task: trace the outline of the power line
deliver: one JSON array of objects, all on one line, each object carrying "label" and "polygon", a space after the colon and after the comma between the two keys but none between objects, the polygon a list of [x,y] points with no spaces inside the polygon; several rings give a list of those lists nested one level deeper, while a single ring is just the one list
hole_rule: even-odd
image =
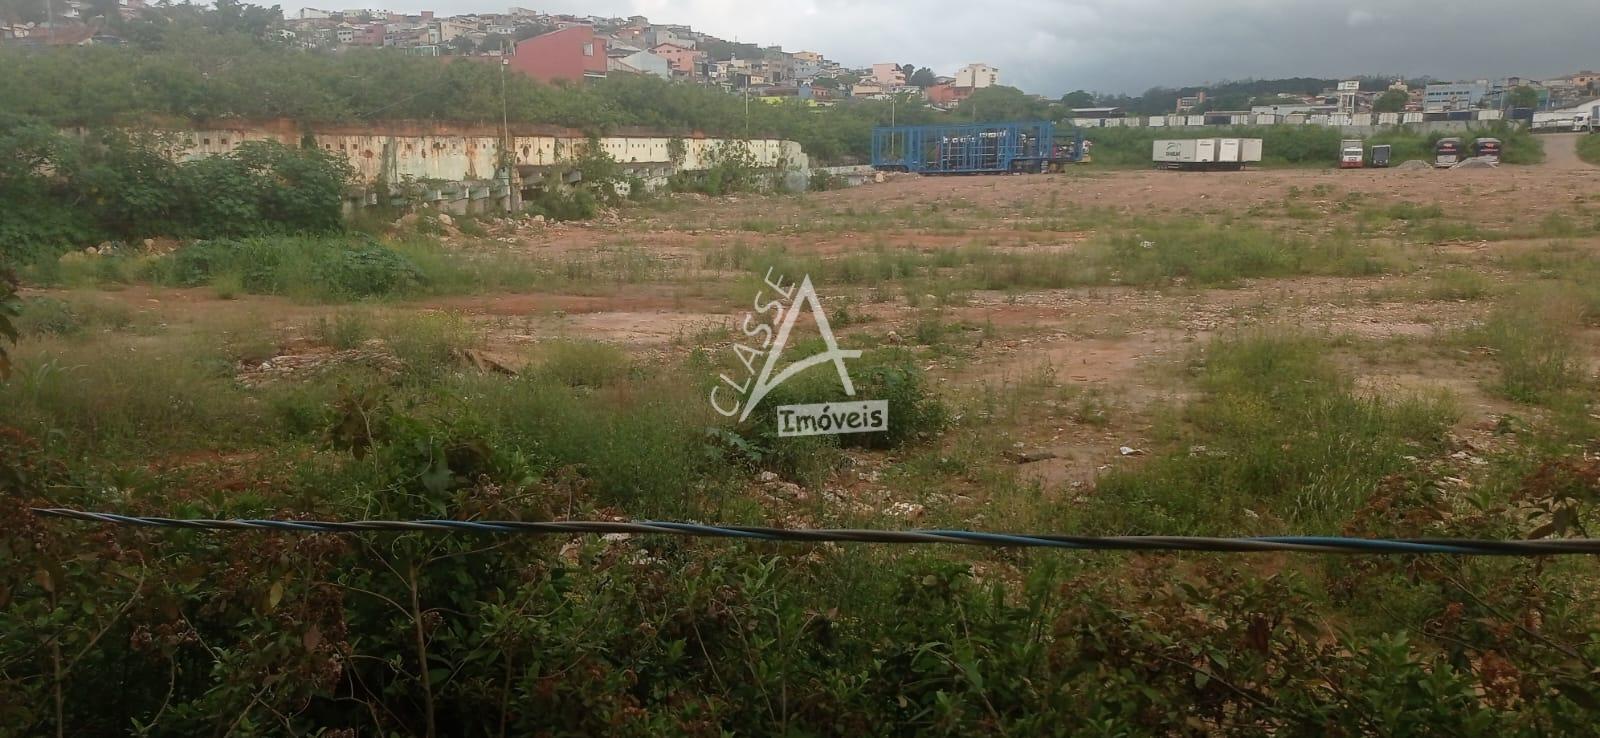
[{"label": "power line", "polygon": [[117,525],[216,531],[269,531],[299,533],[331,533],[412,532],[546,535],[619,533],[711,538],[732,538],[750,541],[812,543],[946,544],[997,547],[1032,547],[1075,550],[1257,553],[1275,551],[1350,554],[1440,554],[1482,556],[1600,555],[1600,539],[1491,540],[1440,538],[1364,538],[1324,536],[1205,537],[1189,536],[1075,536],[1044,534],[1018,534],[956,530],[791,529],[750,526],[720,526],[665,521],[489,521],[433,520],[390,521],[382,520],[332,521],[256,519],[186,519],[132,516],[57,508],[32,508],[35,515]]}]

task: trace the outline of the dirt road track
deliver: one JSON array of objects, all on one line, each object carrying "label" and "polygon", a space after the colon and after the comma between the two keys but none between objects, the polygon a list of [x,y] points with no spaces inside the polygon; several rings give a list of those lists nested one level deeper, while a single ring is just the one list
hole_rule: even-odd
[{"label": "dirt road track", "polygon": [[1546,158],[1541,167],[1550,169],[1573,170],[1585,170],[1594,171],[1595,167],[1581,160],[1577,154],[1577,142],[1586,134],[1578,133],[1561,133],[1557,134],[1546,134],[1539,136],[1544,143]]}]

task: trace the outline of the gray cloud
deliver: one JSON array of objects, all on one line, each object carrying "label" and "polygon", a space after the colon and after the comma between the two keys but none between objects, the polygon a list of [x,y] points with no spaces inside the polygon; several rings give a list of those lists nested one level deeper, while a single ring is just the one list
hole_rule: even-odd
[{"label": "gray cloud", "polygon": [[[965,63],[981,61],[1000,67],[1003,82],[1052,96],[1074,89],[1136,93],[1154,85],[1177,86],[1229,79],[1370,74],[1428,75],[1442,78],[1543,77],[1600,66],[1600,49],[1593,34],[1600,25],[1600,3],[1593,0],[1548,0],[1512,5],[1490,0],[1184,0],[915,0],[557,0],[534,6],[544,11],[623,16],[642,13],[656,22],[685,23],[723,38],[818,51],[852,67],[887,61],[928,66],[946,75]],[[504,11],[481,0],[438,0],[439,12]]]}]

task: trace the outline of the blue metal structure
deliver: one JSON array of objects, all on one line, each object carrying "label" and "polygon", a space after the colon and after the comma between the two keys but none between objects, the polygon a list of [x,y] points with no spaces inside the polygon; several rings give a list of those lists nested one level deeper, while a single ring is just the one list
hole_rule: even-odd
[{"label": "blue metal structure", "polygon": [[1039,172],[1056,163],[1081,161],[1083,149],[1081,134],[1076,134],[1072,144],[1057,144],[1054,123],[1045,121],[878,127],[873,130],[872,150],[872,167],[885,171],[903,171],[924,174],[961,174],[1027,172]]}]

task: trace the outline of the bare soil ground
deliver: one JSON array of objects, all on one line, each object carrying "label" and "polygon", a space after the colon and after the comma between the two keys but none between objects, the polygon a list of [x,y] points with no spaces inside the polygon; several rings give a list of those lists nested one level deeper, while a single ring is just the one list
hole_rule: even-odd
[{"label": "bare soil ground", "polygon": [[[1548,165],[1471,171],[1287,170],[1205,173],[1079,171],[1064,175],[934,178],[905,177],[849,190],[791,196],[677,200],[667,207],[637,210],[618,222],[527,231],[463,247],[569,259],[604,250],[633,249],[650,257],[652,275],[626,284],[585,284],[581,290],[448,297],[370,306],[376,312],[440,311],[462,314],[487,329],[487,351],[513,365],[551,339],[578,338],[614,344],[649,362],[727,345],[727,330],[748,307],[738,270],[712,264],[711,255],[735,245],[831,260],[867,249],[930,251],[972,245],[1008,250],[1066,252],[1093,238],[1113,219],[1122,227],[1167,218],[1228,219],[1313,234],[1360,227],[1365,213],[1403,203],[1440,208],[1448,220],[1511,232],[1553,216],[1600,218],[1600,171],[1577,162],[1569,141],[1552,137]],[[929,354],[931,376],[953,394],[1032,381],[1066,393],[1025,413],[1005,433],[1014,447],[1053,455],[1026,469],[1048,487],[1084,482],[1145,444],[1151,418],[1183,397],[1182,364],[1211,336],[1258,326],[1286,326],[1349,339],[1361,345],[1347,357],[1363,386],[1376,393],[1445,389],[1463,404],[1462,432],[1483,426],[1508,408],[1483,392],[1483,362],[1420,346],[1480,319],[1488,308],[1484,301],[1418,298],[1414,286],[1442,265],[1481,273],[1493,284],[1509,279],[1499,259],[1550,244],[1550,238],[1451,239],[1419,244],[1397,229],[1393,240],[1415,250],[1422,262],[1413,274],[1254,280],[1228,288],[1097,288],[969,293],[939,309],[939,320],[958,326],[956,349]],[[131,287],[96,297],[127,303],[146,319],[174,325],[229,316],[266,319],[280,328],[287,346],[316,319],[347,309],[258,296],[221,300],[210,290]],[[839,332],[872,341],[912,336],[927,311],[897,292],[819,284],[825,298],[853,300],[860,320]],[[1600,249],[1600,239],[1576,238],[1578,248]],[[1380,236],[1395,225],[1386,219],[1375,226]],[[1097,409],[1084,419],[1085,395]]]}]

